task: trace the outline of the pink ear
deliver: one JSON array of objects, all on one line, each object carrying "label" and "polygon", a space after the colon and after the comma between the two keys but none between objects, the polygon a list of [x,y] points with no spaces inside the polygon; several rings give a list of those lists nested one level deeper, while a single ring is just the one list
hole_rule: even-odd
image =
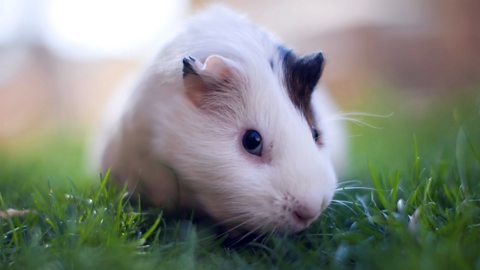
[{"label": "pink ear", "polygon": [[183,69],[184,85],[186,89],[186,96],[192,103],[198,107],[200,106],[204,95],[219,88],[217,86],[228,81],[232,82],[238,69],[234,61],[219,55],[209,55],[203,63],[192,57],[185,57],[183,60]]},{"label": "pink ear", "polygon": [[233,61],[218,55],[210,55],[205,61],[205,62],[202,69],[205,73],[213,77],[218,80],[224,80],[231,76],[235,67]]}]

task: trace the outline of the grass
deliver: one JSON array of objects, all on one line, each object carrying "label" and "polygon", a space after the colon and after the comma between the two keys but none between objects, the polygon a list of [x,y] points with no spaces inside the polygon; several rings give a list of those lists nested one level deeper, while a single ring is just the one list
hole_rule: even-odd
[{"label": "grass", "polygon": [[425,99],[414,106],[405,98],[390,94],[368,104],[367,111],[375,113],[395,113],[392,117],[367,119],[369,123],[383,127],[379,129],[350,125],[351,143],[351,168],[343,176],[334,201],[318,221],[306,231],[293,236],[274,235],[237,249],[224,248],[207,227],[184,220],[165,220],[160,211],[143,211],[126,203],[121,191],[105,188],[106,177],[92,178],[83,171],[83,144],[73,136],[59,134],[39,144],[31,145],[20,150],[0,152],[0,209],[16,208],[33,210],[28,215],[0,219],[0,268],[23,269],[193,269],[255,269],[260,268],[293,269],[480,269],[480,95],[473,93],[445,99]]}]

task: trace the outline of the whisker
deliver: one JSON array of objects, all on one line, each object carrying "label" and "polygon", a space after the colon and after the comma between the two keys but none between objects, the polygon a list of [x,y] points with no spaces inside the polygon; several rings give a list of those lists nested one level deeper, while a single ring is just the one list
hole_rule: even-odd
[{"label": "whisker", "polygon": [[211,225],[213,226],[211,227],[224,225],[230,222],[242,219],[251,216],[247,213],[242,213],[240,214],[239,214],[215,223],[215,224]]},{"label": "whisker", "polygon": [[364,121],[358,119],[347,117],[336,117],[328,119],[328,121],[335,121],[342,120],[349,121],[355,124],[360,126],[364,126],[376,129],[384,129],[381,127],[379,127],[372,124],[370,124]]},{"label": "whisker", "polygon": [[273,255],[275,254],[274,250],[267,245],[265,243],[266,240],[265,239],[271,235],[269,234],[263,234],[266,236],[261,240],[263,241],[257,242],[253,242],[249,244],[252,246],[259,247],[266,251],[271,255]]},{"label": "whisker", "polygon": [[241,242],[243,240],[250,235],[252,235],[256,231],[260,229],[265,225],[261,224],[260,225],[256,227],[252,230],[251,230],[243,235],[240,239],[236,240],[233,244],[230,245],[233,246],[234,246]]},{"label": "whisker", "polygon": [[255,243],[258,239],[266,235],[268,233],[263,232],[265,233],[261,233],[256,237],[251,241]]},{"label": "whisker", "polygon": [[235,227],[227,228],[229,229],[225,231],[218,235],[218,237],[220,237],[228,234],[233,231],[234,231],[240,227],[246,224],[250,221],[252,220],[247,219],[240,223],[234,226]]},{"label": "whisker", "polygon": [[233,222],[239,220],[244,220],[242,222],[231,228],[227,228],[229,229],[217,235],[211,236],[207,236],[199,240],[202,241],[208,240],[214,238],[219,238],[235,230],[249,222],[253,221],[253,218],[249,218],[245,220],[242,219],[249,217],[248,213],[244,213],[238,215],[216,223],[212,225],[207,227],[206,230],[210,230],[214,229],[214,228],[230,222]]},{"label": "whisker", "polygon": [[391,112],[387,114],[378,114],[363,112],[348,112],[344,113],[340,113],[336,115],[347,116],[362,116],[376,118],[388,118],[393,116],[394,114],[395,113]]},{"label": "whisker", "polygon": [[[223,231],[219,234],[211,235],[204,237],[206,238],[201,239],[201,241],[210,239],[215,238],[219,238],[237,229],[242,226],[251,221],[252,220],[247,219],[236,225],[233,227],[227,229],[229,230]],[[211,230],[221,226],[223,224],[225,224],[229,222],[233,222],[237,220],[242,220],[243,218],[243,216],[236,216],[223,221],[219,222],[207,227],[206,230]]]},{"label": "whisker", "polygon": [[364,117],[377,118],[387,118],[391,117],[395,114],[392,112],[388,114],[378,114],[363,112],[347,112],[345,113],[339,113],[334,115],[326,120],[327,121],[338,121],[340,120],[349,121],[355,124],[362,126],[364,126],[376,129],[384,129],[381,127],[379,127],[357,118],[354,118],[354,116]]},{"label": "whisker", "polygon": [[228,234],[231,232],[232,232],[244,225],[255,220],[254,218],[249,218],[235,226],[223,232],[216,236],[218,237],[219,237],[219,238]]},{"label": "whisker", "polygon": [[265,233],[265,236],[260,243],[261,245],[265,245],[265,243],[268,239],[269,238],[270,238],[277,233],[277,225],[276,225],[267,233]]}]

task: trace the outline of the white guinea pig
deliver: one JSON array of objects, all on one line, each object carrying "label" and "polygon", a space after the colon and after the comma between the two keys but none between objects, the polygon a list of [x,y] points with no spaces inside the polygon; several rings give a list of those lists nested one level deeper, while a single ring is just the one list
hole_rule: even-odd
[{"label": "white guinea pig", "polygon": [[138,195],[143,203],[169,211],[192,210],[205,214],[228,227],[258,232],[280,231],[292,234],[307,228],[329,204],[335,192],[337,180],[334,167],[342,160],[344,141],[343,129],[338,122],[329,120],[336,111],[326,92],[316,87],[324,66],[323,53],[316,53],[301,57],[281,45],[269,35],[240,16],[225,8],[214,7],[192,19],[185,29],[164,48],[142,75],[138,84],[125,95],[124,102],[115,106],[117,117],[103,127],[105,131],[97,145],[101,170],[111,169],[113,180],[128,186],[129,191]]}]

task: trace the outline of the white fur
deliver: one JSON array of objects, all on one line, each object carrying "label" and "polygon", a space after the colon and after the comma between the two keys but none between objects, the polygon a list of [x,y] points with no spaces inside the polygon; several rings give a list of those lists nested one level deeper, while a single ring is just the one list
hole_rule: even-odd
[{"label": "white fur", "polygon": [[[142,200],[171,211],[181,208],[200,210],[230,227],[239,227],[252,231],[263,232],[275,230],[294,232],[304,229],[316,218],[332,199],[336,185],[334,162],[341,162],[343,149],[343,128],[336,122],[327,120],[335,113],[334,106],[324,91],[318,88],[313,95],[312,106],[325,142],[324,146],[317,145],[312,138],[312,133],[301,113],[294,107],[282,82],[281,61],[277,55],[278,42],[238,15],[226,9],[217,7],[209,10],[193,19],[182,33],[163,49],[154,62],[143,74],[139,84],[131,90],[129,101],[123,103],[121,116],[111,125],[107,134],[97,146],[100,151],[101,166],[104,170],[110,168],[114,177],[122,182],[127,181],[130,190],[142,195]],[[186,97],[182,74],[182,58],[190,55],[203,62],[209,56],[216,54],[236,62],[243,77],[235,97],[225,96],[230,110],[235,111],[234,115],[212,112],[206,113],[192,104]],[[242,137],[246,129],[257,129],[263,137],[264,151],[261,158],[249,154],[242,148]],[[301,224],[292,217],[293,210],[300,207],[316,214],[314,219]],[[275,58],[275,74],[270,68],[268,59]]]}]

